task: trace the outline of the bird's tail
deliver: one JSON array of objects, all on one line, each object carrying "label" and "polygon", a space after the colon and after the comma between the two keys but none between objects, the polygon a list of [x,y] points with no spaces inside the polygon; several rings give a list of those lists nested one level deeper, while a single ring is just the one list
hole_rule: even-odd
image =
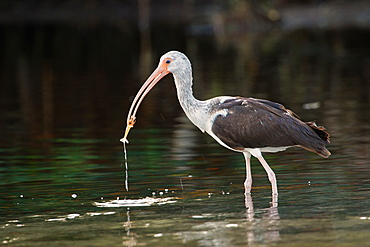
[{"label": "bird's tail", "polygon": [[306,123],[320,138],[321,139],[327,144],[330,143],[330,135],[323,126],[317,126],[315,122],[311,121],[313,122],[306,122]]},{"label": "bird's tail", "polygon": [[[315,122],[311,121],[313,122],[306,122],[307,125],[317,134],[319,138],[325,142],[325,144],[331,143],[330,142],[330,135],[323,126],[317,126]],[[329,157],[331,155],[330,151],[325,148],[325,146],[323,146],[318,149],[312,150],[309,151],[313,151],[315,152],[319,155],[325,158]]]},{"label": "bird's tail", "polygon": [[323,157],[324,158],[328,158],[331,154],[329,150],[327,150],[325,146],[324,146],[317,148],[309,147],[301,145],[299,145],[303,148],[307,150],[315,153]]},{"label": "bird's tail", "polygon": [[323,157],[326,158],[328,158],[331,154],[331,152],[325,148],[322,149],[318,151],[317,150],[317,154],[318,154]]}]

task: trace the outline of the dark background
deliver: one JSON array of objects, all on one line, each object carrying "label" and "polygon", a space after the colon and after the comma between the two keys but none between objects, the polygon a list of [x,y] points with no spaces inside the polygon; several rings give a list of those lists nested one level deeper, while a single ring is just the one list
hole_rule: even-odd
[{"label": "dark background", "polygon": [[[0,138],[4,141],[11,139],[14,134],[49,137],[53,137],[58,128],[87,128],[93,134],[110,132],[111,137],[124,128],[127,110],[132,96],[155,67],[160,56],[167,51],[175,49],[187,54],[194,65],[195,95],[202,99],[219,95],[239,95],[265,98],[283,103],[305,117],[317,119],[321,116],[312,111],[303,111],[301,105],[311,102],[320,102],[323,111],[328,115],[335,109],[340,112],[339,119],[323,120],[331,125],[340,125],[350,118],[354,125],[367,123],[368,118],[370,65],[369,50],[369,3],[364,1],[118,1],[11,1],[0,2],[0,105],[2,129]],[[168,85],[170,78],[157,87],[142,105],[137,126],[160,124],[172,126],[172,121],[181,111],[176,101],[174,88]]]}]

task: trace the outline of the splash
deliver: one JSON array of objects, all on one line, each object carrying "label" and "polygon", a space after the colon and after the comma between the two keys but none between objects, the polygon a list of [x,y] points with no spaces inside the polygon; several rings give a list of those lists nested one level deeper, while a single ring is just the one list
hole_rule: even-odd
[{"label": "splash", "polygon": [[99,207],[130,207],[139,206],[137,207],[144,206],[161,205],[166,204],[175,203],[177,198],[173,197],[160,198],[146,197],[147,198],[135,199],[127,199],[121,200],[118,198],[114,200],[107,202],[94,202],[93,205]]}]

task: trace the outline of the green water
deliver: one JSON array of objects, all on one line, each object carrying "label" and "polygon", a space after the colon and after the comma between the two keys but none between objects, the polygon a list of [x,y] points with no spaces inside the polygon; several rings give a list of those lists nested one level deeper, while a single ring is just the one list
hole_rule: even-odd
[{"label": "green water", "polygon": [[[334,4],[344,12],[328,8],[325,1],[315,8],[303,4],[291,6],[283,1],[266,8],[281,7],[282,19],[275,23],[266,23],[259,17],[269,10],[253,1],[205,1],[198,5],[195,1],[184,1],[189,5],[158,5],[151,1],[138,1],[151,4],[152,16],[147,26],[137,19],[137,6],[130,1],[121,1],[117,6],[109,1],[90,1],[75,12],[64,11],[74,6],[48,2],[40,6],[34,0],[29,6],[10,2],[2,6],[3,13],[14,4],[16,9],[0,20],[0,141],[0,244],[13,246],[242,246],[370,246],[370,161],[369,86],[370,36],[366,1],[355,1],[347,4]],[[137,113],[137,123],[130,133],[127,147],[128,167],[126,171],[121,139],[131,100],[147,77],[157,65],[159,57],[170,49],[184,52],[192,62],[194,78],[194,95],[201,100],[220,95],[237,95],[267,99],[281,103],[298,114],[305,121],[316,121],[327,128],[332,137],[328,149],[333,153],[327,160],[297,147],[264,156],[277,175],[279,197],[274,200],[266,173],[256,159],[252,158],[252,196],[245,198],[243,191],[245,172],[243,155],[223,148],[210,137],[202,133],[187,120],[178,103],[172,77],[167,75],[146,97]],[[79,11],[94,11],[94,7],[103,11],[81,16]],[[99,8],[105,2],[109,8]],[[37,13],[56,13],[41,16]]]},{"label": "green water", "polygon": [[[246,206],[243,192],[244,164],[243,156],[208,142],[212,139],[200,133],[194,127],[192,135],[198,139],[196,152],[175,152],[170,144],[176,142],[176,129],[134,130],[128,147],[128,176],[129,192],[125,188],[126,173],[121,145],[118,140],[102,139],[87,139],[82,130],[66,133],[62,139],[33,140],[16,148],[7,148],[0,150],[7,157],[2,159],[1,178],[1,243],[19,246],[42,246],[46,245],[61,246],[104,246],[108,245],[143,246],[242,246],[248,245],[263,246],[271,244],[279,246],[344,246],[363,245],[367,243],[370,232],[370,202],[369,167],[358,157],[347,155],[339,148],[332,148],[333,155],[328,160],[299,149],[291,149],[283,153],[265,156],[277,175],[279,188],[278,207],[272,207],[271,189],[265,173],[256,160],[252,159],[253,190]],[[173,203],[147,206],[114,207],[110,208],[93,206],[95,202],[107,203],[118,198],[122,199],[172,198]]]}]

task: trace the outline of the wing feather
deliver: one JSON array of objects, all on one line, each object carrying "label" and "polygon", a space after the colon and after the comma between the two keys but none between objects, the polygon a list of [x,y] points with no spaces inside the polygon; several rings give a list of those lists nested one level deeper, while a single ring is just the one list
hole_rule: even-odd
[{"label": "wing feather", "polygon": [[277,147],[282,147],[299,145],[306,149],[317,153],[326,157],[330,154],[325,147],[325,141],[316,132],[321,130],[318,126],[314,131],[311,123],[307,124],[303,122],[292,112],[280,104],[269,101],[250,98],[245,98],[237,97],[228,100],[217,106],[218,110],[227,109],[228,114],[222,115],[218,115],[213,122],[212,131],[218,138],[233,149],[252,148]]}]

